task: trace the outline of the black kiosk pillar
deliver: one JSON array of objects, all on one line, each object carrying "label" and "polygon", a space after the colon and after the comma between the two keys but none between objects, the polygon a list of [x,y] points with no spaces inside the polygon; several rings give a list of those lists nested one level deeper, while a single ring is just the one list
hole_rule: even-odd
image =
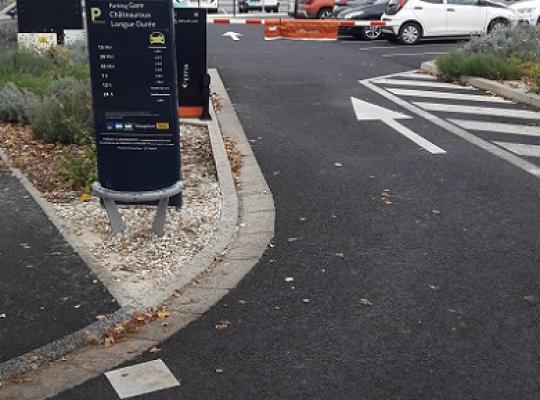
[{"label": "black kiosk pillar", "polygon": [[[163,218],[167,204],[181,206],[179,126],[177,111],[176,49],[174,36],[172,0],[86,0],[86,10],[92,84],[95,136],[97,149],[99,182],[93,186],[95,192],[99,194],[105,203],[114,233],[124,230],[120,221],[113,201],[146,203],[160,201],[159,213]],[[158,223],[157,231],[162,231],[162,226]]]},{"label": "black kiosk pillar", "polygon": [[207,33],[206,28],[207,10],[203,8],[175,8],[175,27],[178,73],[179,95],[179,113],[181,117],[190,117],[206,119],[210,119],[209,112],[210,79],[207,71]]}]

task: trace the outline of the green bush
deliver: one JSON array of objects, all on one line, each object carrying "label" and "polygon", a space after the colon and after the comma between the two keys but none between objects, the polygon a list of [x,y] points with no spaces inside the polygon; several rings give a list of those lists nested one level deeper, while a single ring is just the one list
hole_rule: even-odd
[{"label": "green bush", "polygon": [[0,88],[9,82],[13,82],[20,88],[27,89],[37,94],[42,95],[51,83],[55,80],[66,77],[70,77],[89,82],[89,68],[87,64],[80,64],[72,59],[70,51],[62,47],[58,47],[42,54],[25,50],[21,50],[13,49],[0,51]]},{"label": "green bush", "polygon": [[50,143],[79,144],[88,144],[92,142],[93,128],[91,108],[91,97],[89,85],[73,78],[64,78],[52,83],[39,103],[35,104],[30,111],[30,120],[31,126],[36,136]]},{"label": "green bush", "polygon": [[33,106],[39,102],[38,96],[24,89],[21,89],[12,83],[7,83],[0,91],[0,121],[13,122],[28,123],[30,112]]},{"label": "green bush", "polygon": [[86,193],[90,193],[90,185],[97,180],[97,159],[95,145],[90,144],[85,146],[82,153],[74,156],[70,155],[63,156],[63,164],[64,170],[60,175],[60,177],[63,181],[68,183],[72,189],[81,190]]},{"label": "green bush", "polygon": [[521,65],[523,61],[515,57],[503,59],[493,55],[483,54],[467,54],[463,52],[455,52],[439,56],[436,61],[440,76],[443,80],[450,81],[456,80],[463,76],[472,76],[481,77],[494,80],[512,80],[521,78],[522,74]]},{"label": "green bush", "polygon": [[88,49],[87,46],[87,41],[81,40],[65,46],[68,51],[69,51],[70,57],[74,64],[79,65],[88,65],[89,59]]},{"label": "green bush", "polygon": [[0,24],[0,48],[12,48],[17,46],[17,37],[18,29],[16,21],[5,21]]},{"label": "green bush", "polygon": [[531,67],[528,74],[530,78],[532,86],[531,90],[536,93],[540,95],[540,63],[536,63],[535,65]]},{"label": "green bush", "polygon": [[473,38],[463,47],[463,51],[468,55],[475,54],[490,55],[504,59],[515,56],[523,60],[532,61],[540,61],[540,26],[530,26],[521,26],[511,29],[506,29],[498,30],[494,33]]}]

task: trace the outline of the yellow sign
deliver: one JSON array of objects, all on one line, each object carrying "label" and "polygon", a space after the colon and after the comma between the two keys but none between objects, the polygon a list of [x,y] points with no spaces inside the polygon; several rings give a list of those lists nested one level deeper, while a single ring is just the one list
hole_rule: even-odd
[{"label": "yellow sign", "polygon": [[169,123],[167,122],[160,122],[156,123],[156,129],[161,130],[168,130],[169,128]]},{"label": "yellow sign", "polygon": [[101,9],[97,7],[91,7],[90,12],[91,19],[93,23],[102,23],[105,22],[98,19],[101,17],[102,13]]},{"label": "yellow sign", "polygon": [[149,37],[149,39],[150,45],[161,44],[161,45],[165,45],[165,36],[163,33],[159,32],[152,32]]}]

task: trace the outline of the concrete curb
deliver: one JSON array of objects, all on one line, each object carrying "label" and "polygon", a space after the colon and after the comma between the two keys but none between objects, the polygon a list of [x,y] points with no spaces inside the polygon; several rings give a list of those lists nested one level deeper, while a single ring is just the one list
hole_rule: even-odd
[{"label": "concrete curb", "polygon": [[[237,230],[236,240],[230,244],[227,253],[208,252],[212,257],[212,262],[207,265],[190,284],[173,294],[166,303],[171,314],[167,321],[167,326],[162,325],[163,320],[154,321],[137,333],[127,336],[112,347],[98,346],[87,346],[74,351],[68,355],[67,361],[57,361],[26,374],[31,380],[19,385],[7,382],[0,390],[0,398],[7,400],[36,400],[47,399],[96,377],[122,363],[132,359],[175,334],[204,313],[230,291],[256,264],[266,249],[274,234],[275,211],[272,196],[255,158],[217,71],[211,69],[212,87],[223,99],[223,110],[217,115],[211,108],[212,120],[208,127],[217,133],[221,132],[235,140],[244,158],[241,170],[240,183],[243,189],[238,194],[239,199],[238,208],[223,215],[229,226],[236,211],[242,229]],[[215,164],[229,169],[229,183],[233,182],[225,149],[217,150],[218,154],[226,155]],[[223,144],[222,139],[219,135],[213,145]],[[266,210],[262,211],[257,202],[263,205]]]},{"label": "concrete curb", "polygon": [[[512,88],[496,81],[475,77],[463,77],[459,80],[464,84],[467,84],[476,88],[488,91],[503,97],[540,109],[540,96],[533,93],[525,93],[517,89]],[[422,63],[421,70],[432,75],[436,76],[438,75],[438,71],[437,67],[433,61],[431,61]]]}]

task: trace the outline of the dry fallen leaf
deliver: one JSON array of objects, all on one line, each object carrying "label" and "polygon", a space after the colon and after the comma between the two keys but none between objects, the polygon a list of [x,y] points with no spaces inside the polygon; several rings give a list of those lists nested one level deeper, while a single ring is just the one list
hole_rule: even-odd
[{"label": "dry fallen leaf", "polygon": [[360,299],[360,304],[364,306],[371,306],[372,304],[373,303],[369,300],[364,298],[362,299]]},{"label": "dry fallen leaf", "polygon": [[232,323],[228,320],[221,320],[217,322],[215,326],[216,329],[221,330],[228,328],[231,324]]},{"label": "dry fallen leaf", "polygon": [[157,316],[159,319],[163,319],[170,316],[170,313],[166,311],[162,310],[160,310],[157,312]]},{"label": "dry fallen leaf", "polygon": [[86,193],[82,193],[79,197],[80,200],[84,202],[86,202],[90,200],[91,198],[90,194]]},{"label": "dry fallen leaf", "polygon": [[137,353],[138,351],[138,349],[136,348],[129,348],[127,351],[127,353],[134,354],[132,353]]},{"label": "dry fallen leaf", "polygon": [[37,363],[40,359],[40,357],[36,355],[34,355],[27,357],[26,360],[28,363]]}]

